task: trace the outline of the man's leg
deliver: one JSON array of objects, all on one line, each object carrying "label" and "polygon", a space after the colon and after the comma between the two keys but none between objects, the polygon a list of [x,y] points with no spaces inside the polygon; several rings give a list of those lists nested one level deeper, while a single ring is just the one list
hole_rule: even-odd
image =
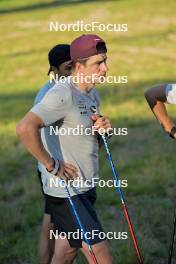
[{"label": "man's leg", "polygon": [[[105,264],[111,264],[113,263],[108,244],[106,240],[103,241],[96,244],[92,245],[92,248],[98,263]],[[91,256],[86,243],[84,241],[82,244],[82,248],[81,250],[85,256],[88,261],[89,264],[94,264],[94,263]]]},{"label": "man's leg", "polygon": [[[98,235],[102,232],[104,232],[95,210],[93,206],[96,200],[96,190],[97,189],[93,188],[80,196],[80,201],[78,202],[79,214],[81,217],[82,222],[85,229],[85,232],[89,232],[93,236],[91,237],[90,235],[89,241],[98,263],[103,264],[112,264],[113,262],[108,243],[106,239],[102,239],[100,235]],[[87,245],[86,243],[82,241],[80,245],[81,249],[89,264],[94,264],[94,263]],[[96,231],[94,236],[93,237],[94,232],[92,231]]]},{"label": "man's leg", "polygon": [[77,249],[73,248],[71,248],[69,244],[67,239],[63,239],[60,238],[56,239],[55,240],[55,245],[53,257],[51,263],[52,264],[72,264],[74,260],[76,257],[77,253]]},{"label": "man's leg", "polygon": [[51,218],[50,214],[46,214],[45,212],[43,219],[41,230],[40,238],[38,248],[39,263],[42,264],[49,264],[51,260],[54,250],[54,239],[50,239],[50,230],[54,229],[53,228],[53,224],[51,222]]},{"label": "man's leg", "polygon": [[39,264],[49,264],[51,260],[53,254],[54,248],[54,239],[50,239],[50,230],[54,229],[53,228],[53,224],[51,222],[51,214],[50,210],[49,205],[45,196],[45,194],[43,190],[42,176],[40,171],[38,168],[37,174],[38,172],[39,181],[41,186],[41,190],[44,197],[45,205],[44,214],[41,229],[40,237],[38,247],[38,252]]}]

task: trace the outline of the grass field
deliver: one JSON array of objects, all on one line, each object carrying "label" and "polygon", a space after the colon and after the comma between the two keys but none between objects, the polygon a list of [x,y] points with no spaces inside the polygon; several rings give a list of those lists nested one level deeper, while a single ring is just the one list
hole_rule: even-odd
[{"label": "grass field", "polygon": [[[17,138],[15,132],[16,124],[31,107],[36,93],[47,80],[48,63],[47,58],[48,50],[57,43],[69,43],[81,32],[49,32],[49,21],[56,21],[64,23],[71,23],[81,19],[85,22],[98,21],[104,23],[128,23],[128,32],[123,33],[101,32],[95,32],[106,40],[108,49],[108,57],[109,75],[128,75],[128,84],[111,85],[107,84],[98,87],[102,102],[101,113],[110,117],[114,127],[128,127],[128,136],[117,136],[112,138],[110,142],[110,148],[119,172],[120,179],[128,179],[128,188],[123,188],[145,264],[163,264],[167,263],[168,250],[174,205],[176,198],[175,188],[176,184],[175,142],[170,139],[160,128],[149,109],[144,99],[143,93],[146,88],[157,83],[175,82],[176,58],[175,46],[176,42],[176,18],[175,14],[176,6],[175,0],[155,0],[80,1],[22,0],[0,0],[0,31],[1,35],[0,46],[1,55],[0,86],[0,182],[0,227],[0,264],[37,264],[37,254],[36,250],[43,210],[43,201],[36,173],[36,162],[24,149]],[[96,207],[106,231],[124,231],[128,230],[115,189],[99,188]],[[127,240],[112,240],[110,243],[115,264],[136,264],[137,262],[130,236]],[[100,174],[102,178],[107,179],[112,178],[105,152],[102,148],[100,156]],[[176,113],[176,107],[168,105],[168,109],[173,119]],[[80,254],[77,264],[86,263]],[[176,251],[173,262],[176,263]]]}]

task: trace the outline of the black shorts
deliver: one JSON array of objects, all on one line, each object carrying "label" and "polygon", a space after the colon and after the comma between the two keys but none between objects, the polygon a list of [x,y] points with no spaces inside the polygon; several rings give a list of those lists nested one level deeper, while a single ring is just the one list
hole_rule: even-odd
[{"label": "black shorts", "polygon": [[[54,230],[53,230],[55,239],[59,238],[59,234],[64,234],[64,237],[66,237],[71,247],[76,248],[81,248],[83,239],[86,242],[81,234],[81,230],[74,214],[68,198],[59,198],[46,195],[46,199],[48,200],[49,206],[51,210],[52,218],[54,226]],[[96,200],[96,187],[84,193],[72,196],[72,200],[74,204],[85,232],[87,232],[87,237],[91,245],[96,244],[106,239],[101,237],[98,234],[104,232],[101,225],[99,221],[95,209],[92,207]],[[92,235],[94,231],[94,235]]]},{"label": "black shorts", "polygon": [[38,169],[37,171],[38,175],[41,187],[42,194],[44,195],[45,204],[44,209],[44,213],[47,214],[51,215],[51,211],[47,198],[46,200],[46,196],[43,190],[43,185],[41,177],[41,173]]}]

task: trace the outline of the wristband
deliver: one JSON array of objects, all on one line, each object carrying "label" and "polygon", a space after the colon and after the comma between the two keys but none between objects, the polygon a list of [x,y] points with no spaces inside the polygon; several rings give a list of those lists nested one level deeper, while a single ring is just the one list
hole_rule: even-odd
[{"label": "wristband", "polygon": [[169,136],[174,139],[176,138],[176,126],[173,126],[170,132],[169,131]]},{"label": "wristband", "polygon": [[60,167],[60,164],[58,160],[53,158],[54,162],[54,169],[53,169],[49,171],[46,167],[46,170],[50,173],[54,175],[56,175]]}]

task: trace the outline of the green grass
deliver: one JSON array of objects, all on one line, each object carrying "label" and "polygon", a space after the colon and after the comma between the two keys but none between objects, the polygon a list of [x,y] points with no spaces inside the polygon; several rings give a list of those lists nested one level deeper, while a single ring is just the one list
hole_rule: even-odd
[{"label": "green grass", "polygon": [[[128,180],[128,188],[123,188],[145,264],[163,264],[167,262],[168,249],[172,220],[173,210],[176,197],[175,192],[175,142],[168,138],[160,128],[149,109],[143,96],[144,89],[157,83],[174,82],[175,78],[176,61],[175,44],[176,37],[175,33],[176,21],[175,15],[176,1],[155,0],[83,1],[69,1],[9,0],[0,2],[0,30],[1,36],[0,47],[1,53],[0,58],[1,64],[0,77],[1,81],[0,88],[0,136],[1,140],[0,149],[0,208],[1,229],[0,234],[0,263],[7,264],[27,263],[32,264],[37,264],[37,255],[36,251],[43,211],[43,202],[38,181],[35,170],[36,162],[24,149],[15,135],[16,124],[31,107],[36,93],[47,80],[47,72],[48,68],[47,55],[48,50],[57,43],[69,43],[80,33],[74,32],[49,32],[49,20],[57,21],[65,23],[71,23],[81,19],[86,22],[97,21],[104,23],[128,23],[128,33],[97,32],[107,41],[109,74],[116,75],[128,75],[128,84],[104,85],[98,87],[102,102],[101,112],[110,117],[114,127],[128,127],[128,136],[117,136],[111,139],[110,148],[119,172],[119,178]],[[105,231],[124,231],[128,230],[117,194],[115,189],[99,189],[96,207]],[[114,263],[123,264],[137,264],[132,242],[129,234],[128,240],[110,240],[111,249],[114,257]],[[100,159],[100,174],[102,178],[108,179],[112,177],[105,152],[102,148]],[[167,106],[170,113],[174,119],[176,112],[175,106]],[[86,263],[79,254],[78,264]],[[176,264],[176,252],[174,258]]]}]

